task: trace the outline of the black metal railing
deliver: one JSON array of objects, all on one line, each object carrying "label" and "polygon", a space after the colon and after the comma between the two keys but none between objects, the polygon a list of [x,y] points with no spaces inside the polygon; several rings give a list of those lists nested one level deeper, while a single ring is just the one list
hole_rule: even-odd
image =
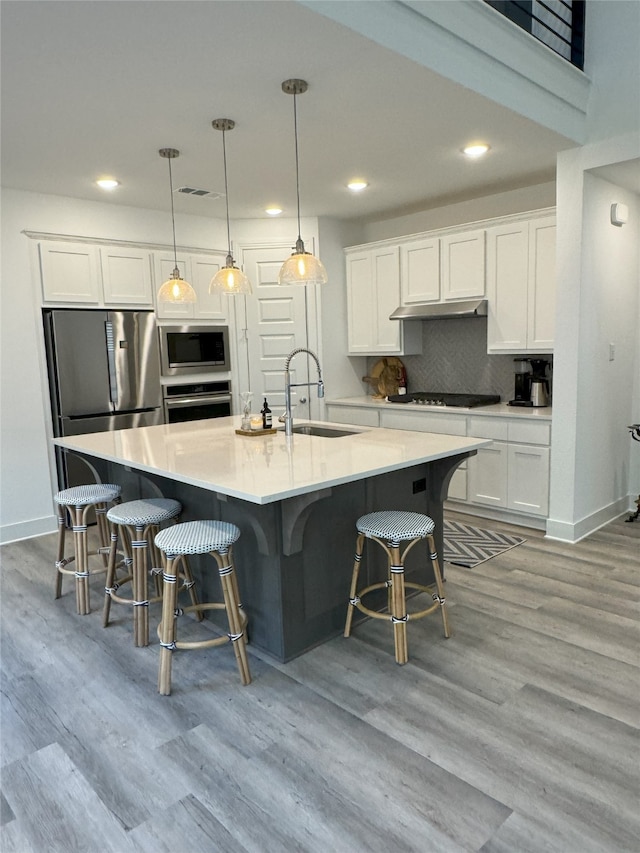
[{"label": "black metal railing", "polygon": [[584,65],[584,38],[585,0],[484,0],[492,7],[577,67],[582,70]]}]

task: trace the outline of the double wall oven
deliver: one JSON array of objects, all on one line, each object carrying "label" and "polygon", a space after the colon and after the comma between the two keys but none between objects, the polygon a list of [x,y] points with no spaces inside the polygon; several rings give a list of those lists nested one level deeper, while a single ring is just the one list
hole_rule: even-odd
[{"label": "double wall oven", "polygon": [[[160,326],[159,330],[162,376],[173,384],[163,384],[164,419],[166,423],[176,423],[209,418],[225,417],[232,413],[230,380],[225,378],[215,379],[210,374],[230,371],[228,328],[223,326],[199,326],[186,324],[178,326]],[[183,378],[184,382],[176,383],[177,376]]]}]

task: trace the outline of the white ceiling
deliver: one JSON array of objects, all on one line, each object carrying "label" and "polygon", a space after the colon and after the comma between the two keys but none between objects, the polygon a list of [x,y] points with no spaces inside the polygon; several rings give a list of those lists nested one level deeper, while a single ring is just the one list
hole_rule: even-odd
[{"label": "white ceiling", "polygon": [[[268,204],[279,204],[287,215],[295,215],[293,98],[281,92],[281,81],[297,76],[309,81],[309,92],[297,98],[302,215],[371,218],[386,212],[417,209],[554,179],[556,153],[574,143],[376,44],[290,0],[177,1],[99,0],[89,2],[2,0],[2,184],[8,187],[154,209],[169,209],[168,165],[157,153],[160,147],[178,147],[182,156],[172,164],[174,187],[185,185],[223,191],[222,135],[210,127],[212,118],[234,118],[237,128],[226,135],[231,218],[260,217]],[[223,218],[225,200],[176,196],[176,211]],[[477,137],[491,142],[492,151],[483,161],[469,162],[461,157],[460,146]],[[371,187],[361,195],[350,194],[343,185],[353,176],[368,178]],[[115,176],[122,186],[107,195],[92,183],[103,174]]]}]

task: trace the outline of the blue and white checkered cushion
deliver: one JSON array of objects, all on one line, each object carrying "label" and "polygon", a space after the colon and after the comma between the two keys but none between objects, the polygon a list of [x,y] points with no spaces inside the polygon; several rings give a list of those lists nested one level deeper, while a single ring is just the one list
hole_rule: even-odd
[{"label": "blue and white checkered cushion", "polygon": [[54,501],[59,504],[73,506],[83,506],[109,502],[120,496],[121,492],[121,486],[113,484],[92,484],[72,487],[58,492],[54,496]]},{"label": "blue and white checkered cushion", "polygon": [[107,513],[108,520],[119,525],[144,526],[151,524],[157,524],[174,518],[179,515],[182,510],[182,506],[177,500],[162,498],[150,498],[131,501],[114,506]]},{"label": "blue and white checkered cushion", "polygon": [[433,533],[435,526],[434,522],[428,515],[406,511],[378,511],[362,516],[357,520],[356,525],[358,531],[368,537],[374,536],[386,540],[398,542],[418,538],[422,538]]},{"label": "blue and white checkered cushion", "polygon": [[184,522],[160,531],[154,540],[157,547],[166,554],[172,556],[188,554],[202,554],[214,551],[223,551],[236,542],[240,535],[240,529],[235,525],[228,522],[209,520],[199,520],[201,521]]}]

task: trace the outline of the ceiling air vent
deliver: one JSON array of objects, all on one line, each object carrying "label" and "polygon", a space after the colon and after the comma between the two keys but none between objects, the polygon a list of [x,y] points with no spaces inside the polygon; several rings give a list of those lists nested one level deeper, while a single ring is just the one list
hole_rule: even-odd
[{"label": "ceiling air vent", "polygon": [[223,193],[204,189],[186,186],[176,188],[175,192],[189,195],[197,197],[206,197],[212,200],[214,200],[225,197]]}]

